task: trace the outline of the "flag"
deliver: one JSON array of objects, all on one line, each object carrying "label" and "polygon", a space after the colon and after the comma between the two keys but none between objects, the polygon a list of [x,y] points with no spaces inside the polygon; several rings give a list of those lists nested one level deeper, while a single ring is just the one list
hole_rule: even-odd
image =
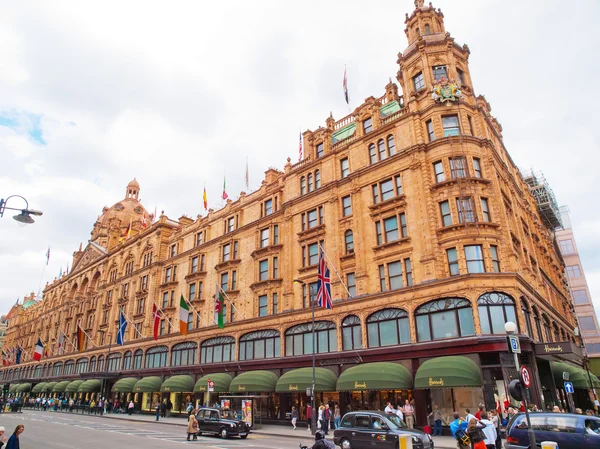
[{"label": "flag", "polygon": [[223,191],[222,195],[222,199],[225,200],[228,198],[228,195],[226,191],[226,178],[224,175]]},{"label": "flag", "polygon": [[22,351],[21,347],[18,347],[16,351],[15,358],[15,364],[19,364],[21,363],[21,359]]},{"label": "flag", "polygon": [[203,201],[204,209],[207,210],[208,203],[207,198],[207,196],[206,187],[204,187],[203,196]]},{"label": "flag", "polygon": [[124,232],[123,236],[119,239],[119,242],[123,241],[124,239],[128,239],[130,235],[131,229],[131,218],[129,224]]},{"label": "flag", "polygon": [[299,159],[297,160],[301,161],[303,157],[303,144],[302,133],[300,130],[299,137]]},{"label": "flag", "polygon": [[157,219],[157,207],[155,203],[155,208],[153,217],[153,221],[156,221]]},{"label": "flag", "polygon": [[346,103],[349,104],[349,97],[347,85],[347,80],[346,67],[344,71],[343,86],[344,94]]},{"label": "flag", "polygon": [[42,357],[44,349],[41,339],[38,338],[38,341],[35,348],[33,356],[33,359],[37,361],[40,361]]},{"label": "flag", "polygon": [[145,214],[143,214],[141,221],[141,225],[143,229],[146,229],[147,227],[147,223]]},{"label": "flag", "polygon": [[245,181],[246,189],[249,190],[249,171],[248,164],[248,160],[247,158],[246,164]]},{"label": "flag", "polygon": [[154,340],[158,340],[159,327],[160,323],[160,316],[159,311],[156,305],[157,304],[153,304],[153,336]]},{"label": "flag", "polygon": [[46,261],[46,265],[48,265],[50,256],[50,246],[47,251],[46,256],[47,260]]},{"label": "flag", "polygon": [[47,341],[44,345],[44,357],[46,357],[46,359],[49,355],[49,344]]},{"label": "flag", "polygon": [[124,345],[124,341],[125,333],[127,325],[127,321],[122,310],[121,309],[119,321],[119,326],[117,334],[116,344],[120,345]]},{"label": "flag", "polygon": [[76,336],[77,342],[76,341],[77,350],[80,351],[80,352],[84,350],[84,332],[79,323],[77,325],[77,338]]},{"label": "flag", "polygon": [[182,294],[180,300],[180,333],[184,335],[188,334],[189,307]]},{"label": "flag", "polygon": [[59,279],[62,278],[63,273],[62,269],[62,265],[60,268],[59,275]]},{"label": "flag", "polygon": [[317,293],[317,297],[318,305],[327,309],[333,309],[330,282],[330,272],[326,264],[324,256],[324,252],[321,247],[319,255],[318,272]]},{"label": "flag", "polygon": [[224,298],[219,288],[217,284],[217,290],[215,296],[215,302],[214,321],[222,330],[224,327],[224,318],[223,314]]},{"label": "flag", "polygon": [[4,351],[1,352],[2,358],[2,365],[4,366],[8,366],[8,362],[7,357]]},{"label": "flag", "polygon": [[64,343],[65,337],[62,331],[62,329],[59,334],[57,346],[57,351],[58,355],[62,355],[64,350]]}]

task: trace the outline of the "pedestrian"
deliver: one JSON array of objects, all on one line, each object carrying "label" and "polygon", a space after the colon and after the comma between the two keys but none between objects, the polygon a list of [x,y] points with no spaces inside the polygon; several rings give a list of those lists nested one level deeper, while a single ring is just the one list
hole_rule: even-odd
[{"label": "pedestrian", "polygon": [[167,417],[171,417],[171,411],[173,407],[173,404],[169,397],[168,401],[167,399],[166,409]]},{"label": "pedestrian", "polygon": [[465,432],[467,428],[468,423],[461,418],[458,412],[453,413],[454,420],[450,424],[450,430],[453,436],[457,441],[457,449],[469,449],[470,445],[470,440],[468,436]]},{"label": "pedestrian", "polygon": [[479,404],[478,409],[478,410],[475,415],[475,417],[479,420],[481,420],[481,414],[485,409],[483,404]]},{"label": "pedestrian", "polygon": [[9,439],[6,445],[6,449],[20,449],[19,440],[19,435],[23,433],[24,429],[24,425],[22,424],[18,424],[20,425],[17,425],[14,432]]},{"label": "pedestrian", "polygon": [[385,413],[392,414],[395,412],[394,408],[391,403],[392,402],[387,402],[387,404],[384,410]]},{"label": "pedestrian", "polygon": [[4,436],[5,430],[5,428],[1,426],[0,427],[0,449],[1,449],[4,444],[5,444],[7,440],[5,434]]},{"label": "pedestrian", "polygon": [[484,442],[487,449],[496,449],[497,431],[493,421],[489,419],[488,412],[482,411],[480,415],[481,416],[480,423],[486,426],[482,429],[485,436]]},{"label": "pedestrian", "polygon": [[403,408],[399,403],[397,406],[397,409],[395,410],[395,414],[398,416],[400,420],[404,422],[404,417]]},{"label": "pedestrian", "polygon": [[187,441],[190,441],[190,436],[193,436],[193,440],[197,440],[198,424],[198,422],[196,416],[197,410],[193,409],[189,416],[188,420],[187,437]]},{"label": "pedestrian", "polygon": [[311,404],[307,404],[306,411],[306,416],[308,424],[307,429],[310,433],[311,429],[313,412]]},{"label": "pedestrian", "polygon": [[471,441],[472,449],[488,449],[484,441],[486,437],[482,429],[483,429],[484,425],[479,423],[477,419],[474,416],[469,422],[467,429],[467,433]]},{"label": "pedestrian", "polygon": [[160,406],[160,411],[161,417],[165,418],[166,416],[167,407],[166,400],[163,400]]},{"label": "pedestrian", "polygon": [[465,411],[465,418],[466,422],[470,424],[471,420],[475,418],[476,419],[474,415],[471,412],[469,408],[466,408]]},{"label": "pedestrian", "polygon": [[433,436],[439,435],[440,437],[442,434],[442,414],[440,410],[439,409],[437,404],[433,404],[433,409],[430,415],[428,416],[433,419],[434,427],[433,432]]},{"label": "pedestrian", "polygon": [[559,407],[555,405],[556,406],[554,406],[552,411],[555,413],[559,413],[561,412]]},{"label": "pedestrian", "polygon": [[336,402],[334,409],[334,429],[338,429],[340,427],[341,421],[341,411],[339,406]]},{"label": "pedestrian", "polygon": [[318,426],[317,424],[318,429],[322,430],[323,428],[324,422],[323,424],[324,418],[324,411],[325,407],[322,405],[320,406],[319,406],[317,418]]},{"label": "pedestrian", "polygon": [[186,410],[187,414],[188,412],[188,417],[193,412],[194,408],[192,403],[190,402],[189,402],[187,407]]},{"label": "pedestrian", "polygon": [[328,435],[328,433],[330,425],[331,415],[331,411],[328,403],[327,405],[326,403],[323,415],[324,427],[321,429],[324,431],[325,435]]},{"label": "pedestrian", "polygon": [[131,399],[128,405],[128,412],[129,416],[131,416],[133,412],[134,408],[134,404],[132,400]]},{"label": "pedestrian", "polygon": [[414,428],[414,408],[411,404],[408,399],[405,399],[405,404],[403,408],[403,411],[405,418],[406,423],[409,428],[412,429]]},{"label": "pedestrian", "polygon": [[293,426],[293,429],[296,430],[296,425],[298,417],[298,411],[297,411],[295,406],[292,407],[291,416],[291,422]]},{"label": "pedestrian", "polygon": [[157,401],[155,405],[156,419],[156,421],[159,421],[159,419],[161,412],[161,403]]}]

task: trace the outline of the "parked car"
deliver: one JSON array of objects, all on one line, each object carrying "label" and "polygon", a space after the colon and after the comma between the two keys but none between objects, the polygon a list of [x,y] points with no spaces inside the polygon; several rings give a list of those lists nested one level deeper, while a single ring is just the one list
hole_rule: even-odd
[{"label": "parked car", "polygon": [[[544,441],[552,441],[558,443],[559,449],[595,449],[600,448],[600,418],[586,415],[544,412],[529,413],[531,424],[538,445]],[[507,436],[505,449],[526,449],[530,445],[526,418],[525,414],[517,414],[509,423],[507,429]]]},{"label": "parked car", "polygon": [[409,429],[403,421],[395,414],[387,414],[383,412],[367,411],[348,412],[343,417],[339,428],[334,431],[334,443],[344,449],[351,449],[384,448],[395,449],[399,448],[400,435],[406,434],[411,435],[413,449],[433,449],[434,445],[430,436],[419,430]]},{"label": "parked car", "polygon": [[238,419],[234,411],[230,410],[224,410],[216,408],[203,408],[198,411],[196,416],[198,421],[198,435],[205,433],[218,435],[225,439],[231,437],[238,436],[243,439],[247,438],[250,432],[250,425],[244,421]]}]

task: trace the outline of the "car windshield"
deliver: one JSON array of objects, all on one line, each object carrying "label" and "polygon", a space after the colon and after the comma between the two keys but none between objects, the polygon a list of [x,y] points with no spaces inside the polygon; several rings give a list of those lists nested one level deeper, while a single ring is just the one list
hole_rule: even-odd
[{"label": "car windshield", "polygon": [[223,410],[221,413],[221,417],[224,419],[228,419],[233,420],[237,419],[237,416],[234,411],[230,410]]},{"label": "car windshield", "polygon": [[407,425],[396,415],[390,414],[386,415],[386,416],[389,421],[391,421],[392,425],[392,429],[398,429],[407,428]]}]

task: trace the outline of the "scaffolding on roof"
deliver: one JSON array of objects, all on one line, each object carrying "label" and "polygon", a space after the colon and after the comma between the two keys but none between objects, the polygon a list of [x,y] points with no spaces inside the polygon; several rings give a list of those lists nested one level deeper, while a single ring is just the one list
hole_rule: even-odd
[{"label": "scaffolding on roof", "polygon": [[545,225],[551,230],[562,229],[563,226],[562,221],[561,212],[553,192],[542,173],[532,170],[522,173],[523,179],[527,184],[531,193],[536,201],[538,211]]}]

